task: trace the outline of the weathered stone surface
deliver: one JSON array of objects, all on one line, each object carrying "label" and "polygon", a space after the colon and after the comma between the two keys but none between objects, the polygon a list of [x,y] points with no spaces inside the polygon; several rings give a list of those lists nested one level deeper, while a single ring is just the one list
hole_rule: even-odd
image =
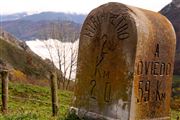
[{"label": "weathered stone surface", "polygon": [[171,88],[172,75],[175,49],[175,36],[174,31],[169,21],[163,16],[157,13],[117,3],[107,3],[93,10],[88,16],[85,21],[81,32],[78,58],[77,79],[77,83],[75,95],[74,107],[80,117],[87,117],[92,119],[125,120],[133,120],[158,119],[169,120]]}]

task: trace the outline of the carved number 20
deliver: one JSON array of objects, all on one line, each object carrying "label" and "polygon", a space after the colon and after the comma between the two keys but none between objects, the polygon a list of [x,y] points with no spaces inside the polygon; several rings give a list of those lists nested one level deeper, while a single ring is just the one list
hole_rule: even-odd
[{"label": "carved number 20", "polygon": [[[105,83],[104,97],[104,101],[106,102],[110,102],[111,98],[110,99],[111,93],[111,84],[108,82]],[[95,80],[91,80],[90,83],[91,87],[90,92],[90,96],[92,99],[96,99],[95,90],[96,85],[96,81]]]}]

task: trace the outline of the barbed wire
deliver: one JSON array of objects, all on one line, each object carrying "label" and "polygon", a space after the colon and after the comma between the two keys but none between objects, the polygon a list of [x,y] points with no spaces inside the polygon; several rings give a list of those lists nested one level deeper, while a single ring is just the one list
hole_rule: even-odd
[{"label": "barbed wire", "polygon": [[[8,95],[9,98],[19,99],[23,99],[26,100],[39,102],[47,104],[52,104],[52,102],[49,102],[36,99],[29,98],[25,97],[13,96]],[[0,93],[0,95],[2,95],[7,96],[4,94]]]}]

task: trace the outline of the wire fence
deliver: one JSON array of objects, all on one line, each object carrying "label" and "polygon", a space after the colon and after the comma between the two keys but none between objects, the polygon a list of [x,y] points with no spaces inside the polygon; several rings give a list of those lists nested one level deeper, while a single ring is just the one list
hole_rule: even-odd
[{"label": "wire fence", "polygon": [[[47,104],[50,104],[51,106],[52,102],[49,102],[41,100],[30,98],[24,97],[14,96],[8,95],[9,98],[16,99],[26,100],[36,102]],[[0,96],[4,95],[5,96],[7,95],[3,94],[0,93]]]},{"label": "wire fence", "polygon": [[[8,95],[9,98],[17,99],[21,99],[26,100],[38,102],[48,104],[52,104],[52,102],[49,102],[41,100],[29,98],[25,97],[13,96]],[[2,95],[7,96],[5,94],[1,94],[0,92],[1,97]]]}]

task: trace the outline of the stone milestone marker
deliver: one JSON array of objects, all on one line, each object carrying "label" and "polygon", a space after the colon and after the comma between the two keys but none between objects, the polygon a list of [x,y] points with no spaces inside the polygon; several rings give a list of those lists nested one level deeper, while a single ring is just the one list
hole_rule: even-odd
[{"label": "stone milestone marker", "polygon": [[170,120],[170,108],[171,86],[173,71],[173,67],[175,51],[175,34],[171,24],[166,18],[158,13],[153,12],[142,9],[124,5],[119,3],[107,3],[93,10],[86,19],[82,28],[80,39],[78,59],[77,76],[77,82],[75,94],[74,104],[72,108],[77,112],[78,116],[86,118],[100,120],[98,119],[117,120]]}]

